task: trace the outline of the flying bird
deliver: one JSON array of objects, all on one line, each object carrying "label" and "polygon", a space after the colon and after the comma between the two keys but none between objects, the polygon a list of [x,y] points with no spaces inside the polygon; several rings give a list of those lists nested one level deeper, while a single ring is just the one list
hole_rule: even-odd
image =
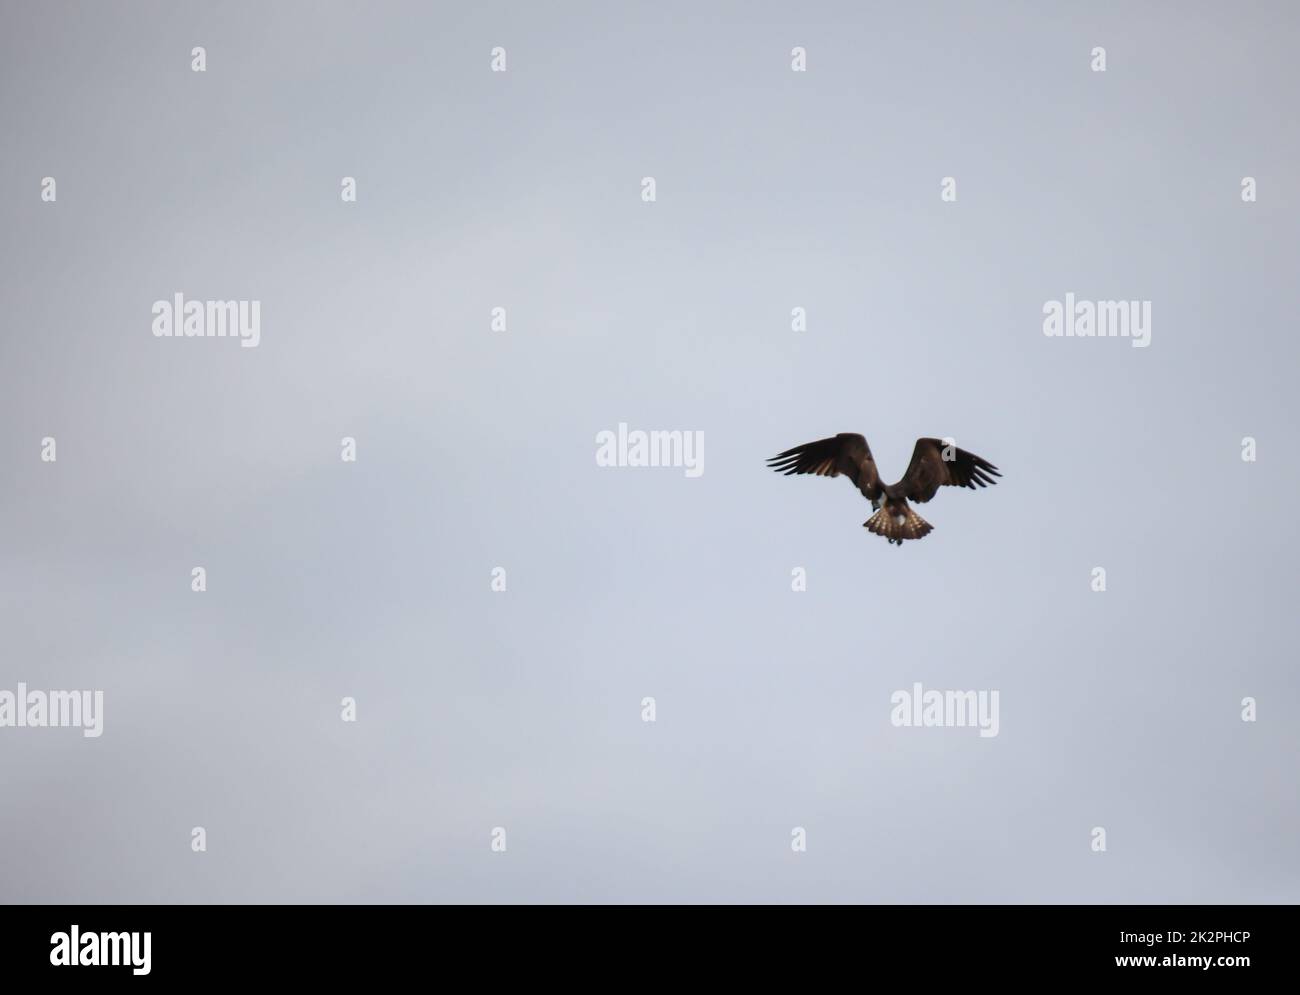
[{"label": "flying bird", "polygon": [[902,478],[893,485],[883,485],[865,436],[854,433],[841,433],[835,436],[791,448],[767,460],[767,466],[786,475],[813,474],[833,477],[845,474],[871,504],[876,513],[863,524],[870,532],[886,537],[891,544],[924,538],[934,528],[916,513],[907,501],[926,503],[934,497],[940,486],[982,488],[994,483],[1001,475],[997,468],[980,457],[935,438],[921,438],[917,440],[910,463]]}]

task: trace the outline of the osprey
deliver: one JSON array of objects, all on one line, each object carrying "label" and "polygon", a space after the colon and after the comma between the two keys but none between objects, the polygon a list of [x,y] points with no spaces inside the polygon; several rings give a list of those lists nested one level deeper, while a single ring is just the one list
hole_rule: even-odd
[{"label": "osprey", "polygon": [[766,465],[783,474],[813,474],[833,477],[845,474],[870,502],[876,513],[863,524],[870,531],[900,545],[906,539],[921,539],[933,528],[910,507],[908,500],[924,503],[932,499],[940,486],[985,487],[1001,476],[997,468],[982,458],[935,438],[918,438],[909,465],[901,480],[891,485],[883,485],[866,439],[857,433],[841,433],[833,437],[797,446],[769,459]]}]

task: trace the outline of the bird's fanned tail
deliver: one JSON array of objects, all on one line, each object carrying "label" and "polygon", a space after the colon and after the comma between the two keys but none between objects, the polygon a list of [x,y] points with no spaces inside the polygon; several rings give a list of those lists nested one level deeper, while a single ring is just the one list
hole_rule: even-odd
[{"label": "bird's fanned tail", "polygon": [[886,537],[892,543],[900,544],[906,539],[916,540],[922,538],[933,530],[933,526],[922,518],[908,505],[904,504],[901,508],[884,506],[863,524],[872,533]]}]

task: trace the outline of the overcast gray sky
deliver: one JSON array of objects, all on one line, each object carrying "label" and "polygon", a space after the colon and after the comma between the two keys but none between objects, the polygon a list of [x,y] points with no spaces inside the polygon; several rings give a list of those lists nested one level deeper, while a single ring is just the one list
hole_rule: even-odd
[{"label": "overcast gray sky", "polygon": [[[1295,4],[767,4],[21,3],[0,1],[0,483],[0,688],[103,689],[105,732],[0,727],[0,899],[19,902],[456,901],[1270,902],[1300,900],[1295,580],[1296,275],[1300,268]],[[979,493],[947,489],[920,511],[936,531],[897,550],[861,528],[871,509],[845,480],[776,477],[762,462],[778,450],[845,430],[865,433],[887,480],[901,476],[917,436],[948,436],[1001,467],[1003,482]],[[152,302],[186,297],[261,301],[261,343],[152,336]],[[1000,733],[893,727],[889,696],[913,687],[999,691]],[[1151,301],[1152,342],[1045,337],[1042,307],[1065,297]],[[618,427],[704,432],[704,472],[596,466],[596,434]]]}]

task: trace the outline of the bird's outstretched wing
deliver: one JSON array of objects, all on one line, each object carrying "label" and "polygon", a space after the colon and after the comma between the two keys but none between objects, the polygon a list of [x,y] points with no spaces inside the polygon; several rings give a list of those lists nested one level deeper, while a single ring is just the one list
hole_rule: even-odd
[{"label": "bird's outstretched wing", "polygon": [[867,442],[862,435],[854,433],[841,433],[833,437],[794,447],[767,460],[768,467],[786,475],[797,474],[813,474],[833,477],[842,474],[848,476],[859,488],[874,485],[878,478],[876,467]]},{"label": "bird's outstretched wing", "polygon": [[917,440],[910,463],[900,483],[906,488],[906,498],[921,503],[927,502],[935,496],[940,486],[956,486],[974,489],[997,483],[993,478],[1002,476],[997,468],[982,458],[955,446],[946,446],[942,439],[922,438]]}]

